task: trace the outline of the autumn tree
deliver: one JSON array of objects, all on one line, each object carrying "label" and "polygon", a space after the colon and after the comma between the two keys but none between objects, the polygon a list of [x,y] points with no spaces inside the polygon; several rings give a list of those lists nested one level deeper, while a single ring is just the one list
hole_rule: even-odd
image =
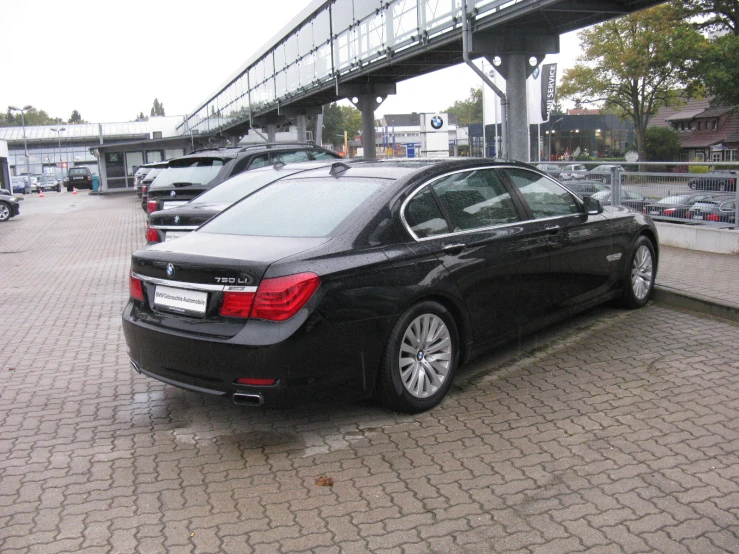
[{"label": "autumn tree", "polygon": [[324,106],[323,129],[323,142],[326,144],[338,145],[344,143],[344,131],[346,131],[350,140],[361,133],[362,123],[361,112],[352,106],[345,106],[334,103]]},{"label": "autumn tree", "polygon": [[692,89],[700,91],[712,96],[715,104],[732,105],[739,104],[739,37],[739,2],[735,0],[675,0],[674,5],[685,20],[690,20],[694,28],[706,35],[706,39],[694,51],[691,58],[693,64],[688,64],[687,71]]},{"label": "autumn tree", "polygon": [[565,71],[559,91],[562,96],[584,103],[598,103],[607,108],[615,108],[621,117],[630,119],[634,122],[636,145],[641,159],[645,159],[645,136],[650,120],[661,106],[677,104],[679,97],[678,91],[684,87],[684,74],[681,70],[703,39],[700,34],[685,20],[679,10],[670,4],[633,13],[583,30],[578,33],[584,51],[574,67]]},{"label": "autumn tree", "polygon": [[478,87],[474,87],[470,89],[470,94],[468,98],[464,100],[457,100],[443,112],[455,115],[457,121],[457,125],[462,126],[467,126],[472,123],[483,123],[483,103],[482,88]]}]

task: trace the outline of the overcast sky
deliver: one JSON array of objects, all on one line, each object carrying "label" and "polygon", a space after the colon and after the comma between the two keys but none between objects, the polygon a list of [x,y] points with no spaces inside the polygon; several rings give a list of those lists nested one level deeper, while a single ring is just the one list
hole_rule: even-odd
[{"label": "overcast sky", "polygon": [[[311,0],[212,0],[205,2],[162,0],[127,0],[120,2],[77,0],[24,0],[3,2],[3,23],[0,27],[0,56],[3,61],[0,91],[0,111],[8,105],[30,105],[67,120],[75,108],[89,122],[131,121],[142,111],[148,115],[155,97],[162,102],[168,116],[190,113]],[[480,80],[468,67],[462,65],[399,83],[396,95],[389,98],[376,112],[378,117],[386,113],[432,112],[444,109],[456,100],[467,98],[471,86],[479,86]],[[571,66],[579,51],[578,41],[572,32],[562,37],[560,55],[547,57],[547,62],[558,61],[561,69]]]}]

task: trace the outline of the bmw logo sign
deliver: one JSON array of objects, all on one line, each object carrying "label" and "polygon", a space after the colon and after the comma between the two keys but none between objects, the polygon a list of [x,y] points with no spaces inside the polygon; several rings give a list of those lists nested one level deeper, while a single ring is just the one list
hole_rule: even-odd
[{"label": "bmw logo sign", "polygon": [[176,195],[176,190],[175,192],[174,190],[170,192],[170,196],[173,197],[177,196]]},{"label": "bmw logo sign", "polygon": [[533,74],[533,77],[535,80],[539,78],[540,72],[538,65],[537,67],[535,67],[532,74]]},{"label": "bmw logo sign", "polygon": [[166,266],[165,270],[168,277],[173,277],[175,273],[175,269],[172,263],[168,263]]},{"label": "bmw logo sign", "polygon": [[438,130],[442,127],[444,123],[442,118],[439,115],[435,116],[431,119],[431,127]]},{"label": "bmw logo sign", "polygon": [[174,222],[175,224],[179,224],[180,222],[180,216],[178,215],[177,214],[174,218]]}]

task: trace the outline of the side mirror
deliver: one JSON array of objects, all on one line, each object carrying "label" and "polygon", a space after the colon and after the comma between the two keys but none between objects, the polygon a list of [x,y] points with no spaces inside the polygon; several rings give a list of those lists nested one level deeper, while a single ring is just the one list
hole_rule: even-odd
[{"label": "side mirror", "polygon": [[597,215],[603,213],[603,207],[599,200],[589,196],[583,199],[585,210],[587,215]]}]

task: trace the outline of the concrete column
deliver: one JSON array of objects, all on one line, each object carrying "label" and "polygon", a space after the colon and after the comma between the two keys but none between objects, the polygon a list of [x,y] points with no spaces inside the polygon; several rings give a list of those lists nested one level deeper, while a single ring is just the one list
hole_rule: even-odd
[{"label": "concrete column", "polygon": [[513,160],[526,162],[530,162],[529,130],[527,104],[526,86],[528,59],[526,53],[512,53],[506,55],[508,68],[508,74],[506,84],[506,91],[509,103],[508,124],[509,133],[508,140],[509,144],[508,157]]},{"label": "concrete column", "polygon": [[266,130],[269,144],[270,143],[275,143],[276,141],[276,133],[277,125],[273,123],[268,123],[266,126]]},{"label": "concrete column", "polygon": [[316,116],[316,120],[314,137],[314,141],[316,145],[322,145],[322,137],[323,117],[323,113],[321,113]]},{"label": "concrete column", "polygon": [[376,96],[369,94],[362,94],[357,97],[359,101],[355,104],[362,114],[362,133],[363,139],[364,159],[368,159],[372,160],[376,159],[376,130],[374,113],[379,104],[376,100]]},{"label": "concrete column", "polygon": [[307,115],[297,115],[296,117],[297,137],[297,141],[302,143],[307,141]]}]

